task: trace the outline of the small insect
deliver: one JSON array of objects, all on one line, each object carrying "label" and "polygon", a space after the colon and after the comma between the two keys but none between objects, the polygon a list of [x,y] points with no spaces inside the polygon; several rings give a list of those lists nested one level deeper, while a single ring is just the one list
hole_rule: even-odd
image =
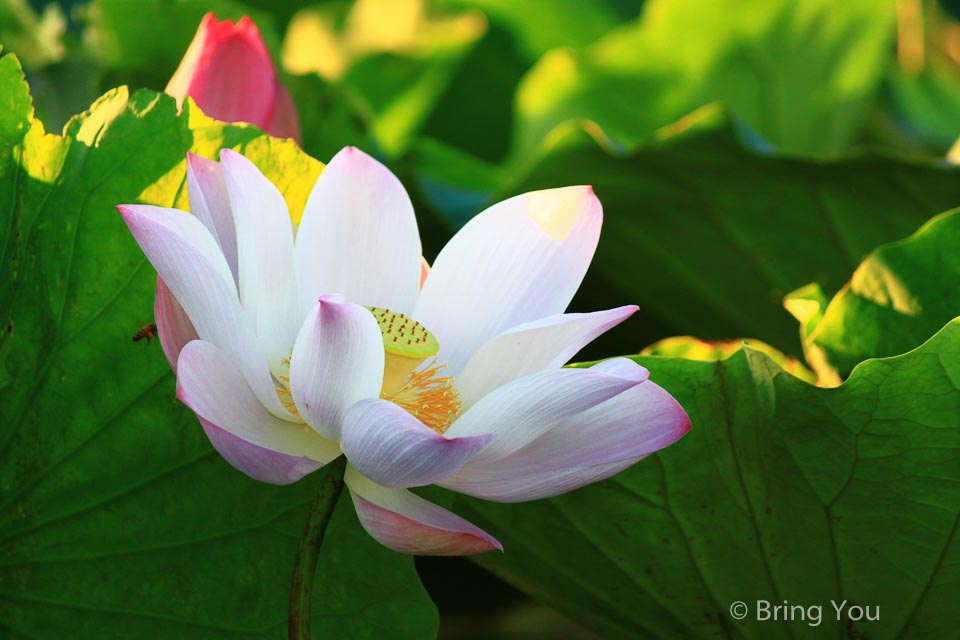
[{"label": "small insect", "polygon": [[157,327],[155,323],[151,323],[139,329],[132,339],[133,342],[138,342],[141,340],[146,339],[148,344],[157,334]]}]

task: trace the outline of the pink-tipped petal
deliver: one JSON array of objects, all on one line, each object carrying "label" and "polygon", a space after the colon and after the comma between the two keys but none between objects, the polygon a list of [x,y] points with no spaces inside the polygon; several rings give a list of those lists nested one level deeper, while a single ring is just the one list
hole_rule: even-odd
[{"label": "pink-tipped petal", "polygon": [[134,237],[194,326],[199,337],[214,344],[225,353],[242,373],[259,400],[276,416],[293,419],[278,399],[272,378],[256,335],[239,301],[232,274],[215,240],[203,224],[194,216],[182,211],[145,205],[119,205],[118,209]]},{"label": "pink-tipped petal", "polygon": [[237,277],[237,242],[234,221],[222,168],[219,163],[187,152],[187,183],[191,212],[205,225],[219,245],[236,281]]},{"label": "pink-tipped petal", "polygon": [[479,214],[460,230],[439,254],[425,283],[413,315],[436,336],[440,345],[440,358],[454,374],[459,373],[474,351],[485,342],[508,328],[563,312],[581,283],[596,248],[602,221],[602,207],[590,187],[568,187],[524,194],[499,203]]},{"label": "pink-tipped petal", "polygon": [[386,167],[356,148],[348,147],[339,152],[323,170],[307,202],[297,235],[296,256],[302,304],[310,304],[324,293],[343,293],[347,299],[362,305],[382,307],[404,314],[410,314],[418,294],[421,272],[421,247],[415,215],[408,195],[398,180]]},{"label": "pink-tipped petal", "polygon": [[258,446],[240,438],[204,419],[199,417],[202,426],[211,443],[220,455],[230,464],[255,480],[276,485],[284,485],[293,483],[323,466],[324,462],[312,460],[306,457],[287,455]]},{"label": "pink-tipped petal", "polygon": [[603,333],[627,319],[637,310],[637,306],[631,305],[614,309],[590,313],[561,314],[513,327],[488,341],[475,351],[461,373],[456,376],[457,387],[464,409],[468,408],[485,395],[506,383],[533,373],[561,367],[586,345]]},{"label": "pink-tipped petal", "polygon": [[442,486],[482,498],[504,502],[526,501],[553,496],[608,477],[633,464],[644,457],[679,440],[690,429],[690,421],[685,411],[669,393],[651,381],[646,381],[604,402],[558,421],[546,432],[511,454],[483,465],[468,464],[441,482]]},{"label": "pink-tipped petal", "polygon": [[592,369],[560,369],[541,372],[510,382],[487,395],[469,409],[450,426],[445,435],[452,438],[494,433],[498,436],[469,462],[469,467],[481,467],[507,456],[524,447],[570,417],[581,413],[643,383],[650,375],[646,369],[626,359],[620,360],[628,363],[622,371],[610,372]]},{"label": "pink-tipped petal", "polygon": [[530,468],[534,466],[570,467],[583,464],[594,465],[611,463],[624,459],[638,459],[674,443],[689,431],[691,424],[688,416],[679,403],[665,390],[650,380],[608,401],[562,421],[535,441],[503,460],[504,465],[511,464]]},{"label": "pink-tipped petal", "polygon": [[207,115],[226,122],[250,122],[264,129],[275,99],[276,71],[256,26],[246,16],[235,24],[228,19],[220,23],[212,13],[208,13],[204,18],[182,61],[165,89],[166,93],[176,98],[179,106],[186,96],[190,96]]},{"label": "pink-tipped petal", "polygon": [[492,434],[459,438],[447,438],[428,427],[395,404],[381,399],[363,400],[352,406],[345,417],[341,445],[350,462],[358,471],[371,480],[386,487],[404,488],[428,485],[456,471],[491,440]]},{"label": "pink-tipped petal", "polygon": [[[279,419],[268,412],[256,398],[243,378],[229,359],[211,343],[198,340],[187,344],[181,352],[178,363],[177,394],[179,399],[204,420],[251,444],[286,456],[303,457],[324,464],[340,455],[340,447],[335,443],[325,439],[303,425]],[[246,472],[245,466],[236,465]],[[286,467],[283,463],[278,473]]]},{"label": "pink-tipped petal", "polygon": [[344,479],[350,491],[357,514],[364,529],[381,544],[402,553],[421,555],[458,556],[481,553],[496,549],[502,551],[502,545],[490,535],[464,519],[403,489],[394,489],[378,486],[348,465]]},{"label": "pink-tipped petal", "polygon": [[199,338],[195,328],[184,310],[174,297],[162,279],[158,276],[157,281],[154,308],[155,321],[162,350],[175,374],[180,350],[188,343]]},{"label": "pink-tipped petal", "polygon": [[307,317],[297,337],[290,362],[290,389],[301,417],[319,433],[330,440],[339,441],[344,417],[350,406],[363,399],[378,397],[383,380],[384,362],[383,340],[377,321],[369,310],[351,303],[342,302],[342,296],[322,296]]},{"label": "pink-tipped petal", "polygon": [[239,289],[244,308],[256,331],[271,370],[277,378],[286,374],[285,360],[290,357],[290,350],[301,324],[302,316],[299,305],[293,255],[293,229],[287,206],[280,192],[249,159],[230,149],[223,149],[221,153],[221,162],[237,233]]}]

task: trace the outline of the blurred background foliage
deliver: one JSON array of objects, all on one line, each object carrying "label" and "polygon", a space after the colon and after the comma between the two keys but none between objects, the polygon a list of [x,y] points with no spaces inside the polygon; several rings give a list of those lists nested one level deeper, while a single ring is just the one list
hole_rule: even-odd
[{"label": "blurred background foliage", "polygon": [[[366,0],[308,3],[285,0],[97,0],[70,2],[0,0],[0,44],[18,56],[26,73],[38,118],[54,133],[113,86],[163,90],[207,10],[224,19],[251,15],[284,75],[302,118],[304,151],[323,161],[349,143],[375,154],[400,176],[417,206],[428,261],[457,228],[491,201],[526,190],[591,182],[605,206],[605,229],[593,268],[572,307],[575,312],[637,302],[642,310],[622,327],[598,340],[579,359],[638,353],[709,361],[727,357],[749,336],[753,348],[801,379],[836,386],[867,357],[898,355],[918,346],[958,313],[955,297],[938,295],[957,283],[956,268],[940,268],[957,256],[957,215],[945,214],[919,230],[930,218],[960,204],[960,176],[951,168],[960,151],[950,151],[960,132],[960,3],[951,0],[573,0]],[[467,561],[420,559],[417,565],[441,614],[443,638],[588,636]],[[876,296],[892,274],[906,282],[904,295],[935,311],[907,321]],[[534,594],[549,578],[486,559],[482,563]],[[496,522],[496,508],[469,507]],[[614,636],[632,627],[604,626]],[[568,613],[577,607],[546,598]]]}]

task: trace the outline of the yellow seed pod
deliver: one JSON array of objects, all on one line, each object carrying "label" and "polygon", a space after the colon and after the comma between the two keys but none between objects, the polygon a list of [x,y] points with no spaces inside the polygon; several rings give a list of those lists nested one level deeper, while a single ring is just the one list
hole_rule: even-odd
[{"label": "yellow seed pod", "polygon": [[403,314],[377,307],[367,307],[377,320],[383,337],[384,347],[387,353],[420,361],[437,353],[439,348],[438,342],[434,337],[422,324]]}]

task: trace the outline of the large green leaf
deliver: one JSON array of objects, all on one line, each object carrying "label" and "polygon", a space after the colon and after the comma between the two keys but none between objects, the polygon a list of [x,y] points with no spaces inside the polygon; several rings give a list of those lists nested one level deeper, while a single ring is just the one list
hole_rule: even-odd
[{"label": "large green leaf", "polygon": [[[321,167],[290,143],[270,139],[254,128],[215,124],[189,103],[178,118],[173,99],[149,92],[112,91],[67,126],[63,137],[44,134],[38,121],[28,130],[29,100],[14,57],[0,59],[0,92],[17,111],[0,116],[0,140],[4,140],[2,224],[10,239],[1,272],[13,291],[0,300],[0,354],[6,373],[0,380],[0,635],[29,638],[284,638],[290,576],[299,537],[319,474],[287,488],[254,483],[215,454],[193,416],[174,399],[174,381],[157,343],[131,342],[132,335],[151,319],[155,276],[113,207],[119,203],[185,204],[184,153],[188,148],[211,157],[222,145],[241,149],[273,178],[292,204],[302,206],[309,184]],[[397,637],[422,638],[436,633],[436,611],[418,582],[411,559],[382,548],[362,531],[347,501],[338,508],[321,553],[313,607],[314,627],[320,637],[354,638]]]},{"label": "large green leaf", "polygon": [[[592,271],[613,287],[618,303],[636,302],[643,311],[664,322],[674,334],[689,334],[709,340],[743,336],[759,339],[789,354],[800,354],[797,324],[781,307],[784,295],[810,282],[819,282],[826,292],[837,292],[866,254],[879,244],[906,237],[930,217],[960,203],[960,171],[939,162],[908,161],[868,155],[837,161],[808,161],[775,156],[745,147],[729,119],[718,109],[707,108],[659,132],[655,141],[633,154],[617,155],[602,148],[579,127],[558,134],[520,182],[506,190],[501,196],[569,184],[592,184],[605,209],[604,227]],[[606,353],[636,353],[642,345],[630,344]]]},{"label": "large green leaf", "polygon": [[[803,323],[804,347],[807,357],[825,384],[838,384],[859,363],[868,358],[898,355],[919,346],[949,320],[960,314],[960,211],[952,211],[936,217],[908,239],[879,247],[858,268],[849,282],[824,310],[816,304],[802,305],[798,314]],[[798,300],[804,298],[803,293],[788,298],[786,305],[796,308]]]},{"label": "large green leaf", "polygon": [[631,148],[650,136],[655,129],[710,101],[725,101],[766,139],[787,152],[834,154],[844,151],[856,136],[885,71],[894,25],[894,3],[889,0],[848,0],[840,11],[832,0],[652,0],[645,5],[642,18],[615,31],[583,50],[557,49],[545,55],[524,80],[517,94],[516,151],[525,157],[556,125],[570,119],[592,120],[621,145]]},{"label": "large green leaf", "polygon": [[[478,557],[477,562],[583,623],[611,637],[690,638],[938,638],[955,636],[960,584],[960,320],[952,322],[919,350],[897,358],[867,361],[836,389],[816,388],[788,374],[765,355],[748,347],[717,364],[651,356],[636,359],[688,409],[694,427],[680,442],[604,482],[549,500],[510,506],[458,497],[458,512],[499,533],[506,553]],[[819,626],[794,614],[790,621],[757,620],[757,601],[823,607]],[[837,619],[830,601],[879,608],[880,621]],[[746,602],[750,611],[744,621],[733,620],[727,610],[736,600]]]}]

